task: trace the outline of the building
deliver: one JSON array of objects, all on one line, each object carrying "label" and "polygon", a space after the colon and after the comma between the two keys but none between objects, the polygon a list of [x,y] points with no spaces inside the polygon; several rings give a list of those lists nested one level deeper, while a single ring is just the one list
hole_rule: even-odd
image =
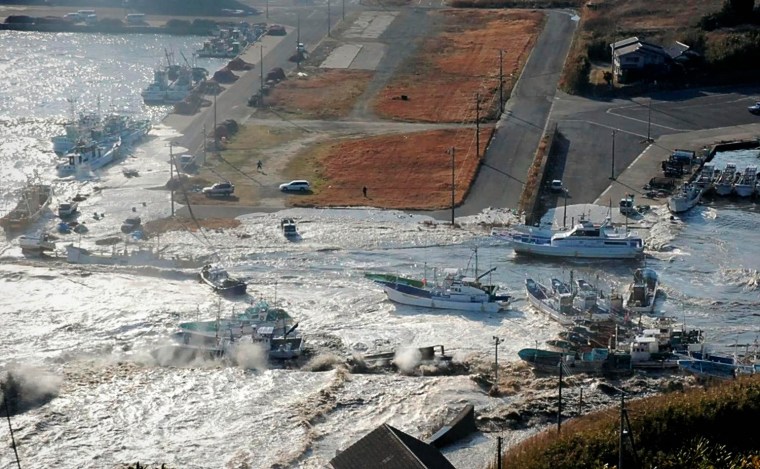
[{"label": "building", "polygon": [[614,80],[619,83],[627,83],[645,79],[654,79],[670,72],[675,62],[689,50],[689,46],[678,42],[667,48],[641,40],[637,37],[631,37],[614,43],[610,45]]},{"label": "building", "polygon": [[330,467],[334,469],[456,469],[453,465],[446,459],[438,449],[415,438],[387,424],[383,424],[334,457],[330,462]]}]

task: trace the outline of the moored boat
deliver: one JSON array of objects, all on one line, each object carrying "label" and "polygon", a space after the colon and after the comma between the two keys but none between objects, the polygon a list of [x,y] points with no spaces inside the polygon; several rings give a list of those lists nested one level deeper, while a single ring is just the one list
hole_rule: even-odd
[{"label": "moored boat", "polygon": [[696,184],[683,184],[676,193],[669,197],[667,205],[669,210],[673,213],[682,213],[689,210],[698,204],[705,190]]},{"label": "moored boat", "polygon": [[715,191],[718,195],[725,196],[729,195],[733,192],[734,186],[738,177],[736,163],[728,163],[721,173],[720,178],[713,185]]},{"label": "moored boat", "polygon": [[199,274],[200,281],[207,284],[216,292],[223,295],[245,295],[247,288],[247,284],[242,280],[230,276],[226,270],[220,267],[215,267],[207,263],[201,270]]},{"label": "moored boat", "polygon": [[748,197],[754,194],[757,183],[757,166],[753,165],[749,165],[741,175],[734,186],[734,190],[739,197]]},{"label": "moored boat", "polygon": [[162,268],[195,268],[203,263],[199,260],[181,257],[169,257],[164,255],[158,250],[142,247],[128,247],[126,246],[122,249],[114,249],[110,251],[94,251],[79,247],[70,244],[65,246],[67,262],[75,264],[94,264],[109,265],[132,266],[148,266]]},{"label": "moored boat", "polygon": [[509,243],[517,254],[525,254],[558,257],[589,258],[609,258],[624,259],[640,257],[643,253],[644,247],[644,240],[635,233],[629,232],[622,233],[610,226],[610,221],[608,217],[602,225],[596,225],[585,219],[568,231],[560,231],[549,234],[545,231],[515,230],[504,232],[492,232],[493,235]]}]

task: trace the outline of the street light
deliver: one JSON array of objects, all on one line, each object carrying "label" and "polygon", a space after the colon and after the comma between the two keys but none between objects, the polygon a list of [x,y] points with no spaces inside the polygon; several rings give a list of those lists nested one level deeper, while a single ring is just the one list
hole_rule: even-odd
[{"label": "street light", "polygon": [[494,386],[498,387],[498,348],[499,344],[503,342],[503,340],[496,336],[492,337],[495,343],[495,371]]}]

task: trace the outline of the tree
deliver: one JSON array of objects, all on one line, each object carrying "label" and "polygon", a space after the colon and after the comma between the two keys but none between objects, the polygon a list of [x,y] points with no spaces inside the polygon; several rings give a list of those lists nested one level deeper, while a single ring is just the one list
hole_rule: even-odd
[{"label": "tree", "polygon": [[731,11],[735,14],[739,16],[743,16],[746,18],[753,14],[754,6],[754,0],[728,0],[727,4]]}]

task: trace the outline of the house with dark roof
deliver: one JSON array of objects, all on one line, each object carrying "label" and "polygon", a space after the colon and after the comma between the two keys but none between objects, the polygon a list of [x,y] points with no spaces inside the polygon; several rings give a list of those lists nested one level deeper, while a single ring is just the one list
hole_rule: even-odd
[{"label": "house with dark roof", "polygon": [[676,60],[689,50],[689,46],[679,42],[666,48],[659,45],[647,42],[637,37],[630,37],[611,44],[612,65],[614,78],[618,83],[626,83],[648,78],[655,78],[669,73]]},{"label": "house with dark roof", "polygon": [[334,457],[330,462],[330,466],[334,469],[456,469],[443,455],[437,448],[413,437],[387,424],[383,424]]}]

